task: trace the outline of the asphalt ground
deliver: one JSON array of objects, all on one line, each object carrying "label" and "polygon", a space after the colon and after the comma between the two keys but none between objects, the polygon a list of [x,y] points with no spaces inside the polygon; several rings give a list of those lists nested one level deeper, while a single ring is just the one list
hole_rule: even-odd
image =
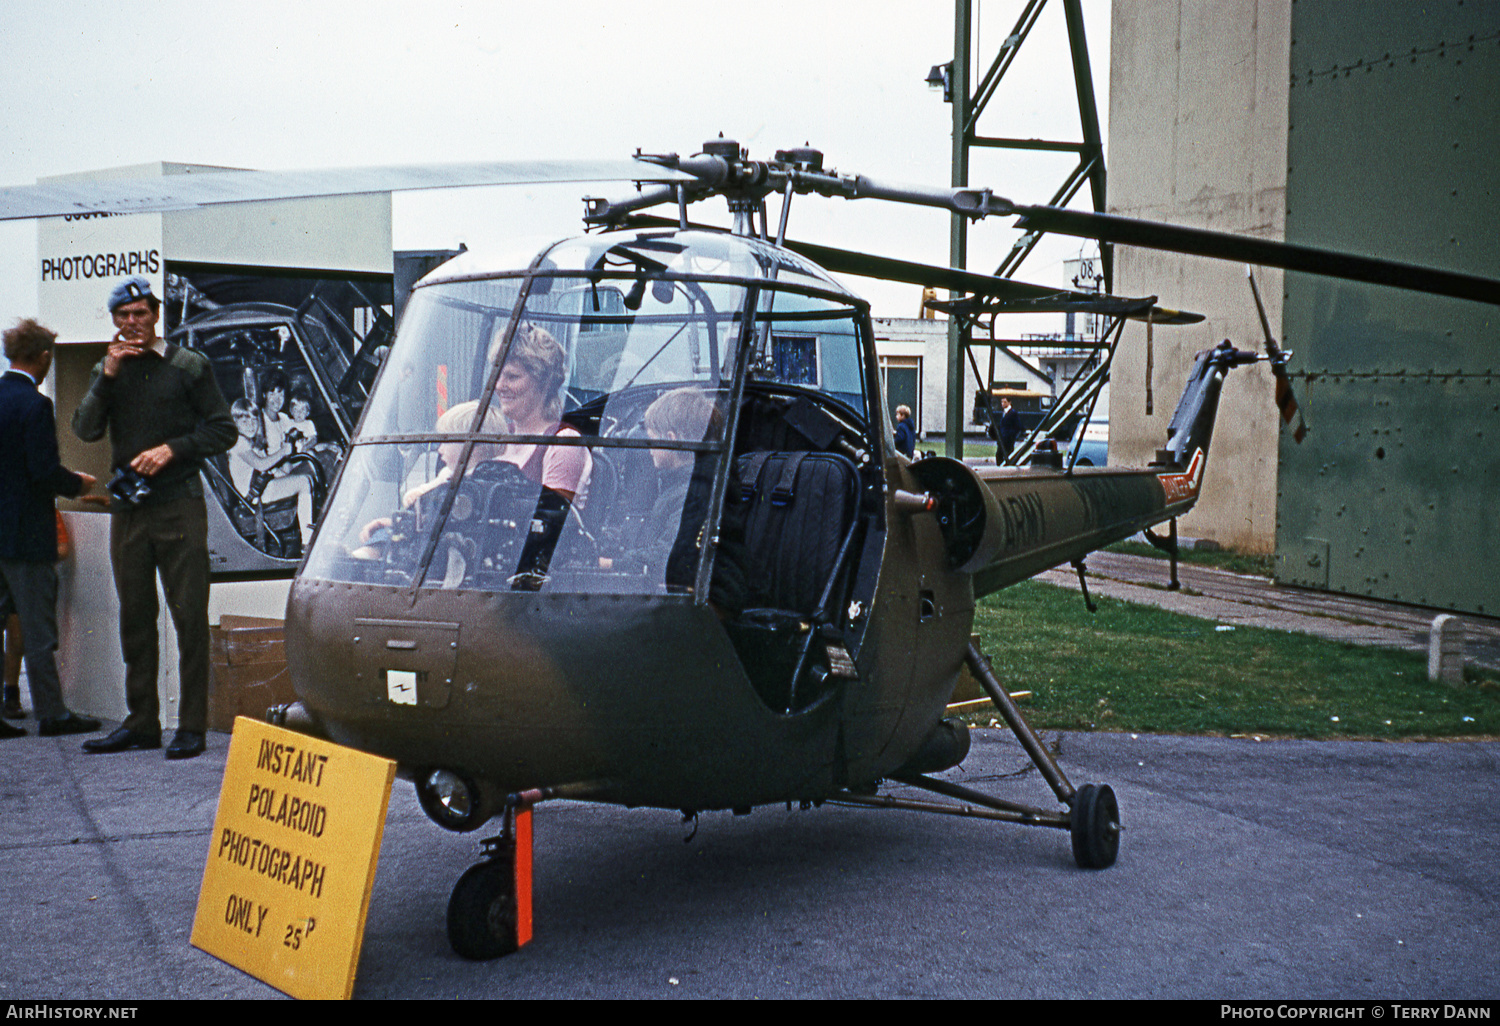
[{"label": "asphalt ground", "polygon": [[[1117,791],[1124,831],[1118,863],[1106,870],[1078,870],[1064,831],[915,813],[834,806],[703,815],[694,832],[676,813],[553,802],[536,810],[536,940],[513,956],[479,964],[457,958],[446,943],[444,911],[453,883],[479,856],[478,836],[446,833],[425,820],[407,783],[395,784],[354,991],[356,998],[1131,998],[1493,1001],[1500,993],[1497,904],[1500,887],[1500,743],[1305,742],[1047,732],[1072,782],[1107,782]],[[0,1000],[272,999],[279,992],[188,944],[229,739],[214,733],[204,757],[170,764],[157,751],[86,756],[74,737],[0,742],[0,865],[5,913],[0,923]],[[954,780],[1046,808],[1059,807],[1009,733],[984,729]]]},{"label": "asphalt ground", "polygon": [[[970,819],[838,806],[702,815],[695,831],[675,813],[555,802],[536,809],[536,940],[514,956],[479,964],[457,958],[446,943],[444,911],[453,883],[479,857],[479,836],[448,834],[426,821],[407,783],[393,791],[354,992],[356,998],[1063,998],[1448,1002],[1490,1007],[1500,995],[1500,786],[1500,742],[1325,742],[1046,732],[1072,783],[1105,782],[1117,791],[1124,830],[1118,863],[1102,872],[1077,869],[1066,832]],[[280,992],[188,944],[229,740],[214,733],[204,757],[170,764],[157,751],[86,756],[75,738],[41,738],[0,741],[0,1001],[277,998]],[[1089,560],[1090,588],[1228,622],[1286,627],[1364,643],[1424,648],[1427,611],[1280,589],[1261,579],[1181,566],[1182,592],[1166,592],[1164,563],[1100,552]],[[969,759],[947,777],[1013,800],[1057,809],[1056,800],[1007,731],[977,730]],[[1470,619],[1470,652],[1484,652],[1496,623]],[[1076,588],[1074,573],[1048,575]]]}]

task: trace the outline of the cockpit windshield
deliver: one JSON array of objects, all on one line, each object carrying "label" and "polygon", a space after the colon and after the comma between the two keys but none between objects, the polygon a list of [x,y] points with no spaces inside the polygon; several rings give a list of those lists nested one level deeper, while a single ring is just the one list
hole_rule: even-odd
[{"label": "cockpit windshield", "polygon": [[780,250],[706,234],[689,246],[680,235],[589,236],[556,245],[527,272],[485,277],[459,275],[415,289],[304,572],[309,577],[407,586],[654,594],[702,592],[714,543],[705,523],[726,485],[733,398],[755,381],[792,393],[822,393],[850,424],[865,419],[863,310]]}]

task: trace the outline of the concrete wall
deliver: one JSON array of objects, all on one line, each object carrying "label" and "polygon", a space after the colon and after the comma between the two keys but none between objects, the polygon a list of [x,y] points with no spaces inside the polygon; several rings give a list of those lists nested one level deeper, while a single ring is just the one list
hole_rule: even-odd
[{"label": "concrete wall", "polygon": [[[1115,3],[1111,23],[1109,209],[1112,213],[1279,240],[1284,238],[1290,0],[1179,0],[1175,2]],[[1146,413],[1147,329],[1133,323],[1126,330],[1113,369],[1110,410],[1110,464],[1144,464],[1162,443],[1194,353],[1228,338],[1241,348],[1258,348],[1262,334],[1242,266],[1127,247],[1116,247],[1115,292],[1128,295],[1159,295],[1163,305],[1206,314],[1204,324],[1158,328],[1152,332],[1152,412]],[[1271,552],[1275,543],[1278,425],[1270,371],[1259,366],[1235,372],[1226,386],[1201,502],[1179,525],[1183,535],[1210,538],[1246,551]],[[1274,331],[1280,334],[1283,275],[1270,270],[1256,273]]]}]

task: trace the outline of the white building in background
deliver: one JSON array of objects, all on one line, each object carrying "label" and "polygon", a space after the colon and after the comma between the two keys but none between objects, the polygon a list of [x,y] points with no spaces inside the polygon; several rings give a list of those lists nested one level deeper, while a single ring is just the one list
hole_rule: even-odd
[{"label": "white building in background", "polygon": [[[883,389],[893,421],[896,405],[910,405],[920,438],[942,438],[945,428],[948,321],[944,319],[874,317],[875,343]],[[981,374],[989,375],[993,384],[1052,394],[1053,383],[1035,363],[1016,354],[1014,343],[994,346],[994,362],[991,370],[988,346],[975,347],[974,359]],[[984,427],[973,419],[973,401],[982,384],[965,356],[964,420],[966,433],[981,434]]]}]

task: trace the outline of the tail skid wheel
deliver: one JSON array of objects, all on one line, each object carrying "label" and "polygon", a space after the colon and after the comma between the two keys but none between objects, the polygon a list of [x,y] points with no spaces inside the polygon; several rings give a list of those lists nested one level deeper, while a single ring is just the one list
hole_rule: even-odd
[{"label": "tail skid wheel", "polygon": [[447,911],[447,927],[450,944],[457,954],[469,960],[489,960],[515,952],[518,948],[518,903],[514,854],[503,850],[494,857],[473,866],[461,876],[452,893]]},{"label": "tail skid wheel", "polygon": [[1078,867],[1088,869],[1102,869],[1111,866],[1117,859],[1120,829],[1118,805],[1112,789],[1107,785],[1085,784],[1076,793],[1071,812],[1071,832],[1073,853]]}]

